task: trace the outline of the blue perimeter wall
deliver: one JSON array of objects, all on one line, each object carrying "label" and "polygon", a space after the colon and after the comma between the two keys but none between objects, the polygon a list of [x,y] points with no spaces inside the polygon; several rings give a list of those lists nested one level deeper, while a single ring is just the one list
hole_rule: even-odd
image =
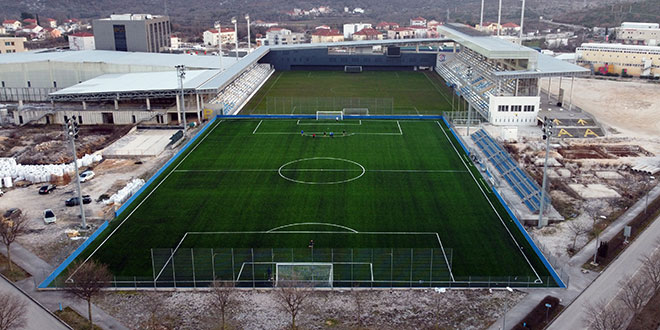
[{"label": "blue perimeter wall", "polygon": [[[218,115],[209,121],[185,146],[166,163],[130,198],[114,213],[116,218],[131,205],[172,163],[178,159],[181,154],[185,153],[192,144],[196,142],[199,137],[218,119],[269,119],[283,119],[287,118],[292,119],[315,119],[316,115],[238,115],[230,116]],[[82,252],[88,246],[109,226],[109,222],[105,221],[98,229],[61,264],[37,287],[40,289],[45,289],[51,284],[53,280],[59,276]],[[491,187],[495,194],[535,252],[558,284],[560,288],[566,288],[566,284],[562,280],[528,234],[522,225],[494,187]],[[358,119],[389,119],[408,120],[413,119],[442,120],[467,154],[471,154],[443,116],[428,116],[404,115],[402,116],[345,116],[345,118]]]},{"label": "blue perimeter wall", "polygon": [[[205,133],[208,128],[218,119],[214,117],[203,127],[200,130],[189,142],[166,163],[130,198],[115,212],[115,219],[124,211],[157,179],[171,164],[179,158],[181,154],[185,153],[192,144],[195,143],[200,136]],[[81,254],[83,250],[89,246],[109,225],[109,221],[105,221],[93,234],[88,237],[84,243],[80,246],[61,264],[37,287],[40,289],[46,289],[52,282],[56,278]]]},{"label": "blue perimeter wall", "polygon": [[[495,188],[491,187],[494,193],[509,215],[514,221],[516,225],[527,241],[545,266],[552,276],[560,288],[566,288],[566,285],[557,273],[553,267],[538,248],[527,232],[524,227]],[[458,135],[454,131],[445,118],[441,118],[459,143],[465,152],[470,155],[469,151],[462,142]]]}]

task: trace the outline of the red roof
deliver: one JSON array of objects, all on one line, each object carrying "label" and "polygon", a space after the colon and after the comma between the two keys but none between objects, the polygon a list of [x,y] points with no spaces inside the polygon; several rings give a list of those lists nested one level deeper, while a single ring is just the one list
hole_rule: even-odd
[{"label": "red roof", "polygon": [[401,32],[404,31],[412,31],[413,29],[409,27],[399,27],[391,30],[394,31]]},{"label": "red roof", "polygon": [[509,22],[507,23],[502,24],[502,27],[507,28],[516,28],[520,26],[512,22]]},{"label": "red roof", "polygon": [[79,32],[72,34],[69,36],[80,37],[91,37],[95,36],[91,33],[87,32]]},{"label": "red roof", "polygon": [[33,19],[27,18],[23,20],[23,22],[28,23],[35,23],[37,22],[36,19]]},{"label": "red roof", "polygon": [[375,29],[371,28],[365,28],[353,34],[356,35],[363,35],[367,36],[372,35],[380,35],[381,33],[381,32]]},{"label": "red roof", "polygon": [[57,21],[54,19],[50,18],[46,18],[46,21]]},{"label": "red roof", "polygon": [[386,22],[384,21],[379,23],[375,26],[378,28],[391,27],[398,27],[399,25],[398,23],[390,22]]},{"label": "red roof", "polygon": [[19,21],[15,20],[5,20],[4,19],[3,24],[13,24]]},{"label": "red roof", "polygon": [[272,27],[268,29],[267,32],[279,31],[285,29],[281,27]]},{"label": "red roof", "polygon": [[418,17],[411,20],[420,21],[425,21],[426,19],[422,17]]},{"label": "red roof", "polygon": [[343,36],[343,34],[336,29],[319,29],[312,33],[312,35],[317,36]]}]

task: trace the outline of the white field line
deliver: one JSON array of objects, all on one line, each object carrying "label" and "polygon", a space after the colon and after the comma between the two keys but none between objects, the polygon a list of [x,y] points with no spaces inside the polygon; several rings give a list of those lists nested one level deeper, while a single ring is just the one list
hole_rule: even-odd
[{"label": "white field line", "polygon": [[[465,173],[465,170],[427,170],[405,169],[372,169],[364,171],[366,172],[393,173]],[[201,169],[199,170],[177,170],[172,172],[182,173],[225,172],[278,172],[278,169]],[[362,169],[324,169],[282,169],[281,172],[362,172]]]},{"label": "white field line", "polygon": [[358,231],[349,227],[337,224],[329,223],[310,222],[307,222],[303,223],[296,223],[279,226],[269,230],[266,232],[274,232],[280,229],[296,226],[303,225],[323,225],[340,228],[354,233],[358,233]]},{"label": "white field line", "polygon": [[403,136],[403,133],[399,122],[397,119],[397,125],[401,136],[402,134]]},{"label": "white field line", "polygon": [[262,124],[263,120],[260,120],[258,124],[255,128],[252,134],[256,134],[257,131],[261,124]]},{"label": "white field line", "polygon": [[417,113],[417,115],[421,115],[420,112],[419,112],[417,107],[415,105],[414,108]]},{"label": "white field line", "polygon": [[483,195],[487,200],[493,210],[510,236],[513,241],[519,249],[524,258],[536,276],[538,280],[542,282],[541,278],[533,266],[524,252],[522,248],[506,225],[503,219],[497,211],[493,204],[476,179],[472,172],[470,172],[468,167],[455,146],[440,123],[436,121],[437,124],[440,128],[444,134],[448,141],[452,146],[461,161],[479,188]]},{"label": "white field line", "polygon": [[293,106],[292,109],[291,113],[289,114],[293,115],[294,114],[297,107],[298,106]]},{"label": "white field line", "polygon": [[490,194],[492,194],[492,191],[491,191],[489,186],[487,184],[483,179],[484,178],[480,178],[479,180],[480,182],[488,192]]},{"label": "white field line", "polygon": [[429,78],[427,74],[424,74],[427,79],[436,90],[437,91],[438,91],[440,95],[442,95],[445,100],[446,100],[448,104],[451,104],[451,102],[448,98],[439,87],[435,84],[431,78]]},{"label": "white field line", "polygon": [[126,221],[132,216],[135,211],[137,211],[144,202],[149,199],[152,193],[157,190],[160,185],[167,180],[172,173],[176,171],[176,170],[186,159],[217,127],[224,120],[220,120],[216,125],[209,130],[203,138],[199,141],[195,145],[178,163],[173,170],[168,173],[165,178],[158,183],[149,193],[129,214],[101,243],[80,265],[69,277],[67,280],[69,280],[80,268],[85,263],[91,258]]},{"label": "white field line", "polygon": [[[273,83],[273,84],[269,86],[268,90],[266,90],[266,91],[255,107],[255,109],[259,107],[259,106],[267,96],[270,91],[277,83],[282,75],[281,74],[277,76],[277,77]],[[273,75],[275,72],[276,71],[273,71]],[[258,91],[261,87],[258,89],[257,89]],[[264,85],[266,82],[265,80]]]}]

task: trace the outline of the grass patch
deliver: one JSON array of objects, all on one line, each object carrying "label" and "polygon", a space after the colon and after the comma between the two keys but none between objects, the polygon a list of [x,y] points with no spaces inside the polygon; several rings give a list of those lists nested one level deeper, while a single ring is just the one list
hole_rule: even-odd
[{"label": "grass patch", "polygon": [[31,276],[30,274],[14,263],[12,261],[13,269],[12,271],[9,270],[7,257],[0,253],[0,273],[6,277],[13,282],[20,281],[27,278]]},{"label": "grass patch", "polygon": [[[62,311],[58,310],[54,312],[54,314],[74,329],[77,330],[90,330],[89,322],[86,318],[77,313],[76,311],[71,308],[67,306]],[[93,330],[102,330],[102,328],[94,324]]]}]

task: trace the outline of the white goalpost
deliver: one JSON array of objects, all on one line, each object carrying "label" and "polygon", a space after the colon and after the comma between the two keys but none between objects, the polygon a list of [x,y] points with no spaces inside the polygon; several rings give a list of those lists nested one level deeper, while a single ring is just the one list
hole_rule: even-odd
[{"label": "white goalpost", "polygon": [[313,284],[315,286],[333,287],[333,263],[311,262],[283,262],[275,264],[275,286],[291,284],[297,282],[305,283],[304,282]]},{"label": "white goalpost", "polygon": [[367,108],[344,108],[341,112],[345,115],[356,115],[365,116],[369,115],[369,109]]},{"label": "white goalpost", "polygon": [[343,115],[345,114],[341,111],[317,111],[316,114],[316,120],[343,120]]}]

